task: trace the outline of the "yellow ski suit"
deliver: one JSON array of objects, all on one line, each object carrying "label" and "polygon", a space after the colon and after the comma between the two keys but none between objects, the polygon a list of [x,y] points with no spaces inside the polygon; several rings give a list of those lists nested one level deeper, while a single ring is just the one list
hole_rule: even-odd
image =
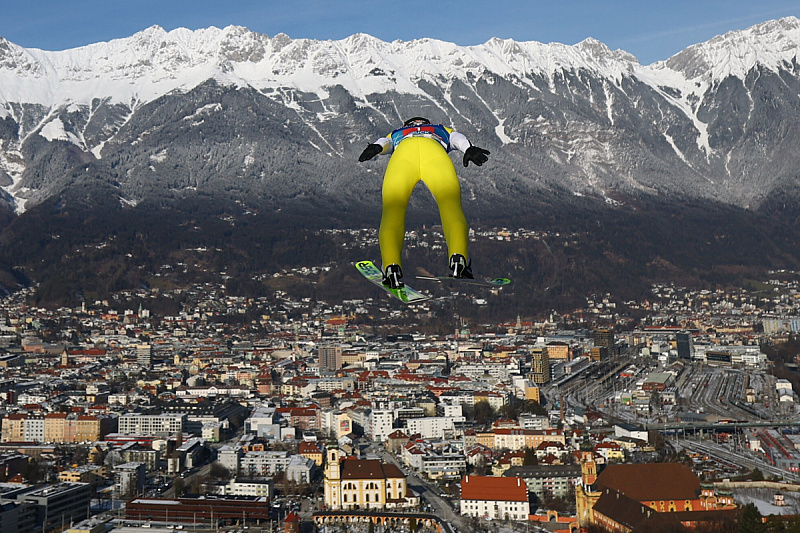
[{"label": "yellow ski suit", "polygon": [[468,225],[462,208],[460,184],[448,151],[453,147],[465,152],[471,145],[464,135],[440,125],[428,125],[419,127],[406,127],[396,130],[390,136],[379,139],[373,144],[381,145],[383,154],[393,152],[385,172],[382,191],[382,215],[379,233],[379,240],[383,269],[392,264],[402,265],[401,256],[405,233],[405,219],[407,207],[414,188],[421,179],[431,192],[438,206],[449,255],[460,254],[468,260]]}]

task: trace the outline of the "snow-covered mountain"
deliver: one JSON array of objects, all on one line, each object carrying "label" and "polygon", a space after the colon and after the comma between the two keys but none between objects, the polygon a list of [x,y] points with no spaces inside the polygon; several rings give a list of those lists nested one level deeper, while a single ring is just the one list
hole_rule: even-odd
[{"label": "snow-covered mountain", "polygon": [[59,52],[25,49],[0,38],[0,183],[7,203],[19,212],[55,195],[115,194],[126,208],[147,200],[162,202],[195,194],[220,195],[258,207],[284,208],[292,206],[345,208],[378,202],[383,161],[355,162],[364,146],[411,116],[420,115],[451,125],[493,152],[488,166],[460,170],[466,198],[477,209],[524,209],[529,199],[544,191],[602,198],[612,204],[631,195],[662,195],[706,199],[755,209],[774,196],[796,193],[800,153],[796,148],[800,135],[800,19],[785,17],[694,45],[665,61],[643,66],[631,55],[590,38],[573,46],[493,39],[481,45],[465,47],[429,39],[387,43],[361,33],[339,41],[320,41],[258,34],[241,27],[165,31],[155,26],[127,38]]}]

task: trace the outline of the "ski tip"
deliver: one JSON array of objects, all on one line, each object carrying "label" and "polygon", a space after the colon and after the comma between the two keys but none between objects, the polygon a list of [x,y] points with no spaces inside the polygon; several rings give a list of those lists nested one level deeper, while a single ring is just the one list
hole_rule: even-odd
[{"label": "ski tip", "polygon": [[352,263],[356,268],[363,268],[367,267],[374,266],[374,263],[370,260],[362,260],[360,261],[356,261]]}]

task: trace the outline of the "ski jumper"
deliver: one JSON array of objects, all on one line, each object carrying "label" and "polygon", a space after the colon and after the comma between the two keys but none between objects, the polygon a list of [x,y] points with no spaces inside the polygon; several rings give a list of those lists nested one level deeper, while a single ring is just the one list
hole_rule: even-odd
[{"label": "ski jumper", "polygon": [[415,186],[421,180],[431,192],[438,206],[449,255],[460,254],[468,259],[468,225],[462,208],[460,184],[453,164],[448,153],[453,147],[465,152],[471,145],[464,135],[441,125],[430,124],[426,125],[399,128],[390,135],[374,142],[383,148],[382,154],[392,153],[384,177],[382,192],[382,215],[379,232],[379,240],[383,268],[392,264],[401,265],[401,255],[404,241],[406,209]]}]

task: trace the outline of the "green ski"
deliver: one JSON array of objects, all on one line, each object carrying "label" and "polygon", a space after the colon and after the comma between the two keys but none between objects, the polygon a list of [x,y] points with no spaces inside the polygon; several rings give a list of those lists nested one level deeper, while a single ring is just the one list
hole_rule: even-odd
[{"label": "green ski", "polygon": [[417,279],[432,281],[443,283],[459,284],[457,283],[472,285],[491,287],[503,287],[510,284],[511,280],[507,278],[477,279],[463,278],[455,278],[448,276],[416,276]]},{"label": "green ski", "polygon": [[429,297],[413,289],[407,285],[403,287],[394,289],[386,286],[382,283],[383,275],[380,269],[374,265],[372,261],[367,260],[355,263],[356,269],[366,278],[375,285],[379,287],[394,297],[403,302],[408,304],[420,302],[429,299]]}]

